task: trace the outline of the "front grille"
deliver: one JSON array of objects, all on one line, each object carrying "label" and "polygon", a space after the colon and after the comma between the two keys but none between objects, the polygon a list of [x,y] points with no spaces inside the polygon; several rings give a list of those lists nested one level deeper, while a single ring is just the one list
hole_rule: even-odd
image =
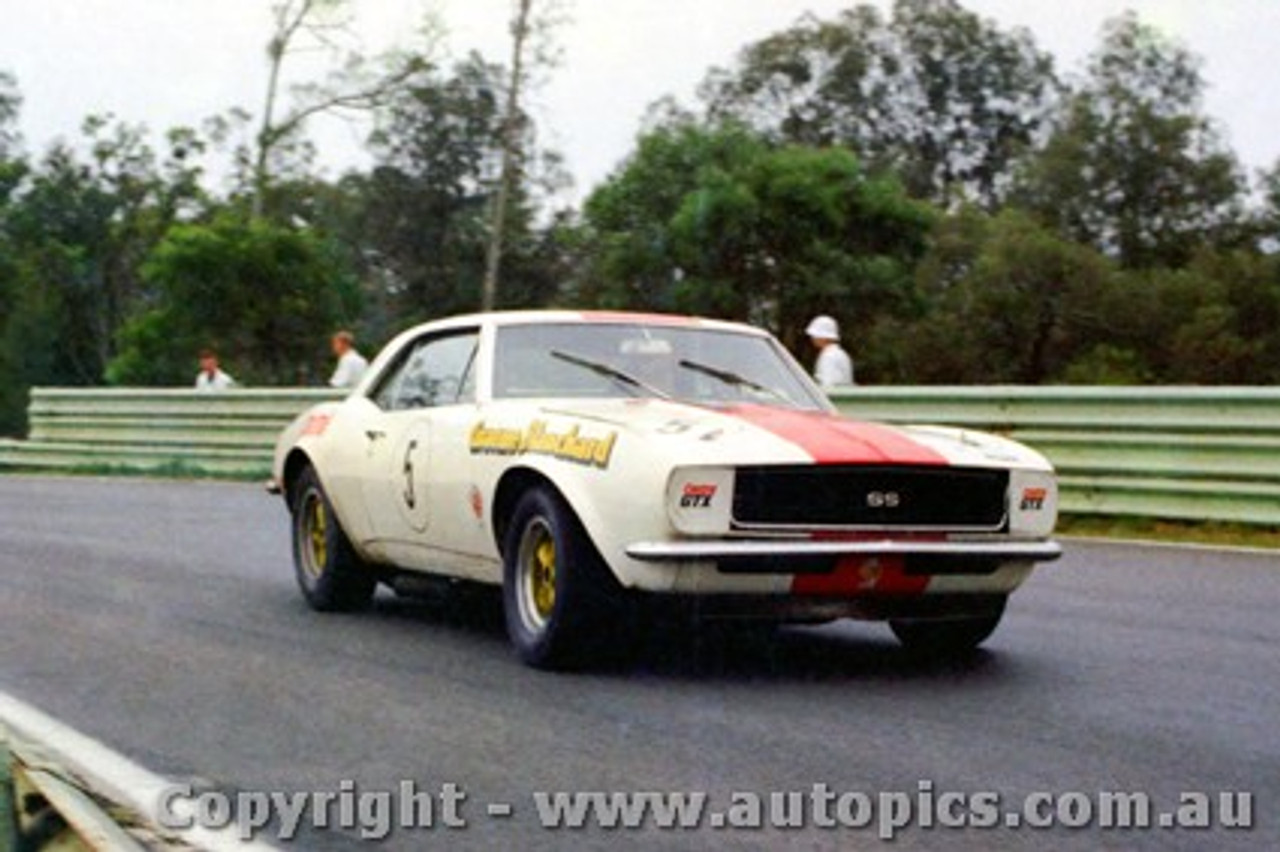
[{"label": "front grille", "polygon": [[745,467],[737,469],[732,516],[737,527],[836,527],[949,530],[999,530],[1006,522],[1007,471],[974,468],[890,466],[807,465]]}]

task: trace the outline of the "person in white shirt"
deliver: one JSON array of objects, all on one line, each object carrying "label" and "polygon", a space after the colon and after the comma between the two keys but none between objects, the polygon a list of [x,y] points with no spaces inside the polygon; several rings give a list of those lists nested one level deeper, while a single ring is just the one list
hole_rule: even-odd
[{"label": "person in white shirt", "polygon": [[213,350],[205,349],[199,353],[200,370],[195,381],[195,388],[196,392],[210,393],[223,391],[235,387],[235,381],[230,375],[220,369],[218,356]]},{"label": "person in white shirt", "polygon": [[355,339],[352,333],[344,330],[336,333],[331,340],[332,351],[338,360],[337,365],[329,383],[333,388],[352,388],[359,382],[368,366],[368,361],[355,349]]},{"label": "person in white shirt", "polygon": [[824,388],[854,385],[854,368],[851,356],[840,346],[839,339],[840,335],[838,323],[830,316],[822,315],[813,319],[805,331],[818,351],[814,374],[819,385]]}]

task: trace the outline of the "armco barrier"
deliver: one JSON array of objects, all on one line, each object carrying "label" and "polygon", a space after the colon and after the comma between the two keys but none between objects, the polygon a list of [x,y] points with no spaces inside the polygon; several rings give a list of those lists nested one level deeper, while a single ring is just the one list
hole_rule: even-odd
[{"label": "armco barrier", "polygon": [[1280,390],[1265,388],[1225,388],[967,387],[866,387],[835,392],[833,400],[846,416],[898,423],[938,423],[999,433],[1032,445],[1054,461],[1061,477],[1063,510],[1071,513],[1220,521],[1267,525],[1280,524]]},{"label": "armco barrier", "polygon": [[73,849],[106,852],[177,852],[185,849],[212,852],[274,852],[275,847],[264,842],[243,840],[236,826],[204,827],[197,824],[187,800],[173,807],[175,820],[161,814],[160,804],[173,783],[12,696],[0,692],[0,852],[68,852]]},{"label": "armco barrier", "polygon": [[[963,387],[862,387],[835,392],[832,399],[847,416],[899,423],[933,423],[998,432],[1028,443],[1045,453],[1059,468],[1066,512],[1223,521],[1269,525],[1280,525],[1280,388],[1229,388]],[[292,417],[311,404],[338,396],[331,390],[239,390],[207,395],[184,390],[96,389],[92,390],[36,389],[30,407],[31,437],[25,442],[0,442],[0,467],[265,476],[275,436]]]},{"label": "armco barrier", "polygon": [[27,441],[0,441],[0,466],[106,472],[170,473],[250,477],[267,476],[276,435],[302,410],[321,401],[338,398],[338,392],[326,389],[238,389],[210,395],[189,390],[147,389],[62,389],[34,388],[29,408],[30,434]]}]

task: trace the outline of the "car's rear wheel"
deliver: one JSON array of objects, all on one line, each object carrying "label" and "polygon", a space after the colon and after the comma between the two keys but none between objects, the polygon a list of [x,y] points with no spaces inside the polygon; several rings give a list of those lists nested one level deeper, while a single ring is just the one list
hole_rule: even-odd
[{"label": "car's rear wheel", "polygon": [[517,502],[505,535],[503,600],[507,631],[520,658],[533,667],[555,669],[574,668],[616,656],[630,644],[625,594],[569,507],[558,494],[545,485],[529,489]]},{"label": "car's rear wheel", "polygon": [[373,598],[376,588],[376,577],[354,551],[313,468],[307,467],[300,475],[293,489],[292,508],[293,553],[296,577],[303,596],[311,607],[320,611],[352,611],[367,607]]},{"label": "car's rear wheel", "polygon": [[932,657],[960,657],[971,653],[993,634],[1002,618],[1006,603],[1002,601],[987,613],[981,615],[952,618],[914,619],[896,619],[890,621],[890,627],[901,643],[910,651]]}]

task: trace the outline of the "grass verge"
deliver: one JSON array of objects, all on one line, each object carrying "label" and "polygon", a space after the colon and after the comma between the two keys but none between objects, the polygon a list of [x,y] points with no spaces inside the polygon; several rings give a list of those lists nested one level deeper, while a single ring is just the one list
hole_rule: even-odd
[{"label": "grass verge", "polygon": [[40,475],[45,474],[123,478],[139,478],[181,480],[211,480],[235,482],[255,482],[264,481],[270,476],[270,469],[266,467],[240,470],[211,470],[181,461],[174,461],[158,465],[142,466],[107,464],[88,464],[68,466],[44,467],[36,465],[0,467],[0,473],[7,471],[18,474]]},{"label": "grass verge", "polygon": [[1172,521],[1142,518],[1065,515],[1060,518],[1057,532],[1062,535],[1218,546],[1268,548],[1280,550],[1280,530],[1274,527],[1218,522]]}]

